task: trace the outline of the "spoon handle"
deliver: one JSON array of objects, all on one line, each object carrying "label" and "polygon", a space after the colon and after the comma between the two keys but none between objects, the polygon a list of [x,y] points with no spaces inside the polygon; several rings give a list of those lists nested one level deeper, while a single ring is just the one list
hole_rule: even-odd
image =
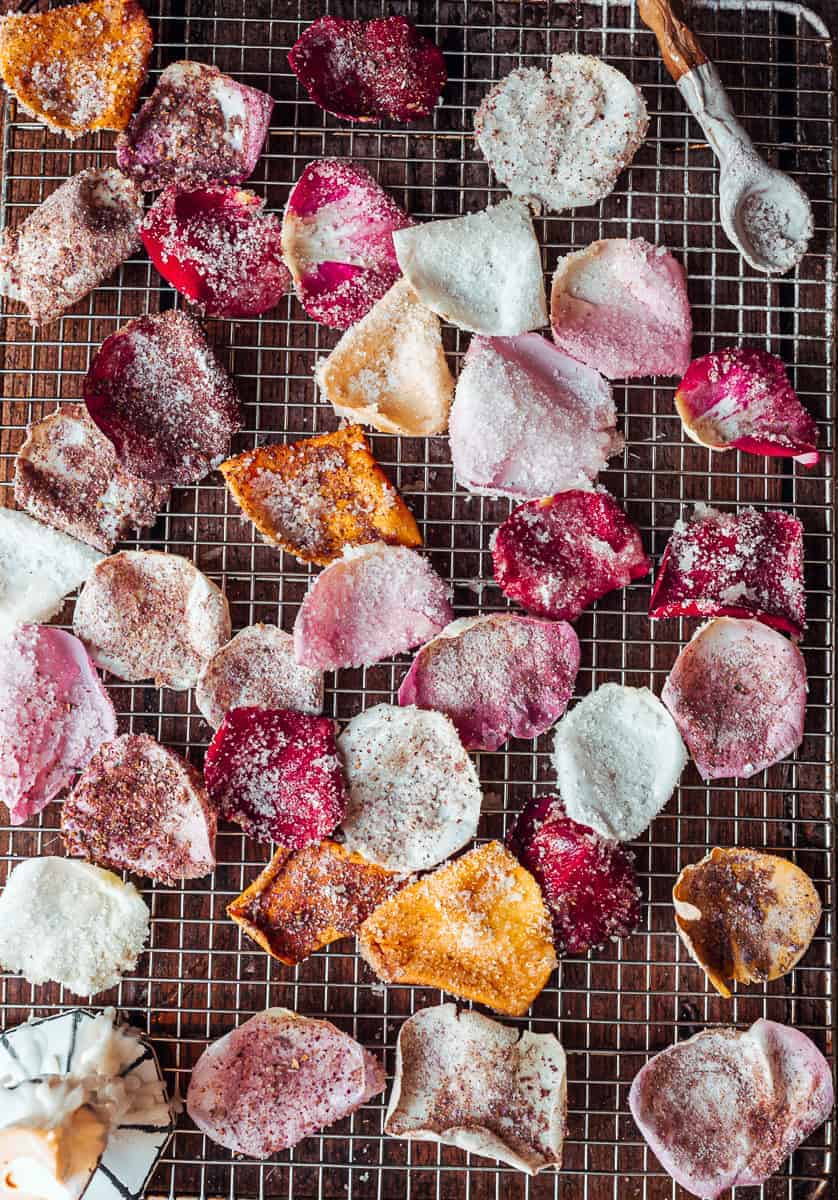
[{"label": "spoon handle", "polygon": [[641,19],[655,34],[664,63],[676,84],[687,72],[709,61],[698,40],[676,12],[677,0],[638,0],[638,9]]}]

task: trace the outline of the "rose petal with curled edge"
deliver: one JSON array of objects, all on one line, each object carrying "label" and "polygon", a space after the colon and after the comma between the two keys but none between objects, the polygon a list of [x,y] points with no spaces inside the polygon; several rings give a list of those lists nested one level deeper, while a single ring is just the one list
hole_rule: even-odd
[{"label": "rose petal with curled edge", "polygon": [[471,492],[525,499],[588,486],[624,444],[616,429],[616,412],[610,385],[596,372],[564,355],[537,333],[513,338],[472,338],[459,376],[449,423],[451,455],[457,481]]},{"label": "rose petal with curled edge", "polygon": [[414,223],[365,168],[344,160],[325,158],[308,164],[288,196],[282,227],[283,251],[301,304],[311,318],[336,329],[345,329],[365,316],[401,275],[392,234]]},{"label": "rose petal with curled edge", "polygon": [[402,16],[361,21],[322,16],[306,29],[288,53],[289,65],[313,101],[324,110],[344,119],[365,122],[386,118],[406,123],[429,116],[440,97],[447,75],[442,53],[432,41],[420,35],[411,21]]},{"label": "rose petal with curled edge", "polygon": [[328,1021],[309,1018],[286,1009],[272,1008],[258,1014],[208,1046],[194,1066],[186,1099],[186,1110],[199,1129],[216,1143],[251,1158],[264,1159],[341,1120],[384,1089],[385,1075],[378,1059]]},{"label": "rose petal with curled edge", "polygon": [[732,1187],[759,1186],[780,1168],[785,1159],[829,1117],[834,1101],[831,1068],[812,1040],[794,1028],[760,1018],[746,1032],[731,1028],[707,1029],[653,1056],[633,1079],[628,1102],[639,1131],[665,1170],[691,1194],[704,1200],[715,1200]]},{"label": "rose petal with curled edge", "polygon": [[551,294],[551,322],[554,341],[559,349],[611,379],[683,374],[689,363],[692,338],[692,321],[683,268],[666,248],[640,239],[604,239],[560,259],[554,275]]},{"label": "rose petal with curled edge", "polygon": [[524,1014],[545,986],[556,963],[550,919],[536,881],[500,843],[490,841],[406,887],[378,907],[359,929],[359,948],[364,959],[383,981],[438,988],[464,999],[470,999],[513,1017]]},{"label": "rose petal with curled edge", "polygon": [[211,800],[222,817],[237,822],[248,835],[261,842],[276,841],[290,850],[300,849],[331,834],[345,815],[347,792],[335,742],[336,724],[330,719],[291,711],[244,707],[227,712],[206,753],[204,773]]},{"label": "rose petal with curled edge", "polygon": [[295,656],[298,663],[319,670],[335,670],[346,667],[371,665],[417,646],[440,632],[453,619],[448,587],[423,556],[407,547],[375,544],[344,550],[344,556],[324,569],[315,579],[297,614],[294,629]]},{"label": "rose petal with curled edge", "polygon": [[647,575],[651,567],[639,532],[616,501],[604,488],[592,490],[572,490],[528,502],[515,509],[494,534],[491,546],[495,579],[504,594],[534,615],[556,620],[573,621],[598,598]]},{"label": "rose petal with curled edge", "polygon": [[793,458],[803,466],[810,467],[817,464],[819,457],[816,447],[818,432],[816,423],[800,401],[790,383],[782,360],[759,348],[739,346],[708,354],[691,363],[676,392],[675,404],[688,436],[700,444],[719,450],[735,448],[749,453]]},{"label": "rose petal with curled edge", "polygon": [[807,687],[806,665],[796,644],[759,621],[720,617],[702,626],[680,653],[662,689],[661,698],[672,715],[703,779],[748,778],[789,756],[803,740]]},{"label": "rose petal with curled edge", "polygon": [[340,558],[346,547],[355,547],[379,541],[413,547],[421,545],[422,539],[413,516],[372,455],[371,448],[361,428],[357,425],[293,443],[259,446],[221,464],[220,470],[235,500],[266,540],[305,561],[326,565]]},{"label": "rose petal with curled edge", "polygon": [[506,1027],[474,1010],[460,1010],[450,1003],[420,1010],[401,1025],[397,1041],[395,1077],[384,1126],[388,1135],[455,1146],[482,1156],[497,1159],[532,1175],[546,1168],[561,1165],[567,1106],[566,1055],[556,1036]]},{"label": "rose petal with curled edge", "polygon": [[725,998],[731,998],[731,982],[747,984],[777,979],[791,971],[809,948],[822,913],[820,898],[809,876],[793,863],[781,857],[746,848],[723,849],[716,846],[703,860],[683,868],[672,891],[677,930],[690,954],[702,968],[715,989]]},{"label": "rose petal with curled edge", "polygon": [[295,965],[334,941],[351,936],[378,905],[404,885],[404,878],[370,862],[333,841],[325,840],[296,851],[279,848],[266,868],[242,894],[227,906],[227,913],[244,931],[271,956],[288,965]]},{"label": "rose petal with curled edge", "polygon": [[241,424],[239,402],[232,380],[215,357],[199,324],[181,311],[169,310],[131,320],[102,343],[83,382],[84,398],[91,417],[113,444],[120,463],[135,476],[157,483],[182,484],[195,483],[216,467],[229,452],[230,440]]},{"label": "rose petal with curled edge", "polygon": [[649,615],[653,618],[684,616],[727,616],[757,619],[784,632],[800,637],[806,625],[806,603],[803,572],[803,527],[800,521],[786,512],[743,509],[735,513],[722,512],[698,504],[689,522],[677,521],[663,556],[650,600]]},{"label": "rose petal with curled edge", "polygon": [[209,316],[236,319],[256,316],[276,306],[291,284],[291,276],[282,258],[280,219],[264,210],[264,201],[252,192],[220,183],[192,191],[165,190],[146,213],[140,232],[147,254],[165,280]]},{"label": "rose petal with curled edge", "polygon": [[494,614],[456,620],[419,650],[398,692],[399,704],[441,711],[451,719],[467,749],[495,751],[511,737],[534,738],[554,724],[563,713],[572,694],[580,656],[578,637],[566,622],[551,622],[510,614]]},{"label": "rose petal with curled edge", "polygon": [[541,795],[529,800],[507,836],[508,847],[537,880],[552,918],[555,944],[559,954],[580,955],[611,940],[631,935],[640,923],[640,892],[631,852],[568,817],[558,795]]}]

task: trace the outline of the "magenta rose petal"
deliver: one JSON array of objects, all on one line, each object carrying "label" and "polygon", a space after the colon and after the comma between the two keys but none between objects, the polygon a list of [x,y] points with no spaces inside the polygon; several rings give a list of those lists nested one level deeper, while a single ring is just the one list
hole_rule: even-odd
[{"label": "magenta rose petal", "polygon": [[159,483],[187,484],[199,481],[228,455],[231,437],[240,426],[239,402],[232,382],[215,357],[199,324],[182,312],[171,310],[133,319],[103,342],[84,381],[84,397],[90,417],[112,442],[121,465],[139,478]]},{"label": "magenta rose petal", "polygon": [[594,490],[573,490],[527,502],[515,509],[497,530],[492,543],[494,578],[505,595],[536,616],[573,622],[593,601],[648,574],[650,567],[639,532],[613,497],[601,487]]},{"label": "magenta rose petal", "polygon": [[160,195],[145,216],[140,233],[149,257],[165,280],[209,316],[227,318],[254,317],[276,306],[291,284],[290,274],[282,259],[281,226],[276,215],[264,212],[264,202],[252,192],[232,186],[217,184],[183,193],[170,188]]},{"label": "magenta rose petal", "polygon": [[801,403],[790,383],[782,359],[754,347],[740,346],[705,355],[691,363],[676,392],[676,407],[689,437],[700,444],[719,450],[735,448],[753,454],[793,458],[807,468],[816,465],[819,458],[816,446],[818,433],[815,421]]},{"label": "magenta rose petal", "polygon": [[415,224],[363,167],[337,159],[323,159],[308,164],[289,195],[282,227],[282,242],[299,300],[310,317],[333,328],[344,329],[362,319],[401,275],[393,242],[393,232]]},{"label": "magenta rose petal", "polygon": [[748,778],[789,756],[802,743],[807,689],[806,667],[800,651],[794,643],[759,621],[719,617],[702,626],[679,655],[663,687],[661,697],[672,716],[703,779]]},{"label": "magenta rose petal", "polygon": [[686,616],[711,616],[753,617],[784,632],[800,637],[806,625],[806,603],[803,572],[803,526],[798,519],[783,511],[758,511],[750,507],[735,513],[720,512],[702,505],[688,522],[677,522],[664,553],[650,602],[649,614],[653,619]]},{"label": "magenta rose petal", "polygon": [[285,710],[244,707],[228,711],[207,751],[204,770],[209,795],[222,818],[238,823],[248,835],[261,842],[274,841],[293,851],[330,835],[343,818],[348,797],[335,742],[335,723],[331,719]]},{"label": "magenta rose petal", "polygon": [[419,650],[400,688],[399,704],[440,711],[450,718],[467,749],[495,751],[511,737],[535,738],[555,723],[563,713],[572,694],[580,657],[579,643],[574,631],[567,623],[539,620],[514,614],[496,614],[456,620]]},{"label": "magenta rose petal", "polygon": [[613,939],[628,936],[637,928],[640,920],[640,893],[634,867],[634,856],[617,842],[606,839],[592,829],[569,819],[557,795],[536,796],[525,806],[506,839],[509,848],[538,881],[552,918],[557,952],[564,954],[582,954]]}]

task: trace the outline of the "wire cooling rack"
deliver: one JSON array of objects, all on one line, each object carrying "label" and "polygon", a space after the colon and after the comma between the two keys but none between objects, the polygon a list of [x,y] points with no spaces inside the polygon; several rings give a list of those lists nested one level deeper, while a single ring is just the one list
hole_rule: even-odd
[{"label": "wire cooling rack", "polygon": [[[167,1197],[418,1200],[663,1198],[680,1194],[643,1145],[626,1107],[629,1082],[650,1054],[714,1021],[744,1026],[761,1016],[795,1024],[832,1054],[835,850],[829,802],[834,742],[833,506],[831,470],[833,366],[833,79],[826,31],[813,15],[791,3],[696,4],[691,13],[747,127],[776,163],[796,174],[813,200],[818,232],[797,274],[777,281],[757,275],[732,251],[719,228],[714,161],[628,3],[493,3],[489,0],[323,5],[312,0],[153,0],[149,14],[157,34],[152,76],[181,56],[212,62],[277,98],[269,144],[251,183],[278,211],[306,162],[327,154],[364,162],[405,208],[421,220],[470,212],[501,196],[471,139],[471,112],[491,83],[518,65],[546,65],[548,54],[571,50],[603,56],[642,86],[651,114],[650,136],[612,195],[599,206],[537,221],[548,273],[560,254],[603,236],[642,236],[672,248],[687,268],[697,354],[746,339],[782,356],[805,403],[819,419],[824,458],[809,472],[780,460],[709,452],[684,440],[673,405],[673,380],[615,385],[627,449],[602,479],[627,508],[657,561],[673,523],[695,500],[792,508],[804,521],[810,622],[804,644],[810,683],[805,742],[797,755],[742,785],[703,784],[690,766],[674,799],[636,846],[646,903],[641,931],[603,951],[563,963],[522,1024],[559,1033],[569,1054],[570,1110],[564,1169],[532,1180],[460,1151],[384,1138],[382,1098],[326,1133],[263,1165],[235,1160],[194,1130],[185,1115],[148,1193]],[[441,998],[437,991],[379,985],[345,940],[293,970],[272,961],[225,918],[225,905],[259,872],[266,849],[227,829],[220,833],[215,877],[179,888],[143,887],[153,915],[150,949],[121,987],[105,997],[154,1038],[172,1085],[182,1093],[204,1044],[270,1004],[332,1019],[393,1065],[394,1040],[404,1016]],[[721,1000],[712,992],[674,935],[670,888],[679,870],[715,844],[755,846],[791,855],[816,880],[826,914],[804,962],[786,979]],[[305,26],[322,12],[368,17],[406,11],[443,46],[451,74],[442,105],[424,128],[354,128],[323,114],[300,93],[285,54]],[[127,318],[179,302],[144,259],[136,259],[61,322],[37,336],[19,315],[6,315],[0,343],[3,395],[0,461],[7,482],[27,422],[80,395],[81,380],[99,343]],[[166,512],[137,544],[184,554],[224,587],[237,629],[261,619],[289,628],[312,571],[260,542],[214,475],[195,487],[175,489]],[[311,369],[338,336],[309,320],[291,297],[258,321],[213,323],[209,334],[237,380],[246,417],[234,450],[335,428],[333,412],[316,397]],[[453,582],[458,615],[501,608],[504,600],[492,584],[489,539],[510,505],[455,490],[446,439],[399,439],[375,434],[374,450],[414,510],[436,569]],[[606,597],[580,619],[580,695],[606,680],[659,687],[694,622],[648,622],[649,581]],[[113,135],[88,136],[70,147],[5,102],[2,199],[4,221],[17,223],[68,174],[113,159]],[[479,835],[499,837],[533,790],[551,787],[548,737],[477,756],[487,801]],[[146,731],[199,762],[210,733],[188,694],[110,683],[122,730]],[[833,1195],[834,1130],[825,1126],[764,1189],[738,1189],[737,1197],[806,1200]],[[371,704],[392,699],[406,666],[404,661],[337,675],[326,708],[343,721]],[[54,804],[32,826],[0,830],[0,877],[22,855],[62,853]],[[3,1026],[77,1002],[70,994],[7,977],[0,985]],[[449,328],[447,346],[455,361],[467,340]]]}]

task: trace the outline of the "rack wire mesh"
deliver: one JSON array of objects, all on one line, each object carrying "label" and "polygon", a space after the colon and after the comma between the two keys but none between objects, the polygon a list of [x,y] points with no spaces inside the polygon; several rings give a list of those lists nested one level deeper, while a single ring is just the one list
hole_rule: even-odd
[{"label": "rack wire mesh", "polygon": [[[828,35],[817,17],[794,4],[768,0],[694,5],[692,15],[745,123],[772,161],[798,175],[813,200],[817,230],[811,251],[794,276],[774,281],[751,272],[720,231],[713,157],[688,115],[631,3],[507,3],[502,0],[431,0],[319,4],[314,0],[152,0],[149,13],[157,35],[150,80],[179,56],[210,61],[278,99],[268,145],[251,183],[277,211],[307,161],[328,154],[362,161],[411,213],[422,220],[472,211],[502,197],[471,139],[471,113],[491,82],[520,65],[546,65],[549,54],[571,50],[603,56],[642,86],[651,114],[650,137],[612,196],[597,207],[537,220],[547,272],[560,254],[604,236],[643,236],[671,247],[688,269],[697,354],[746,339],[784,357],[801,397],[819,419],[823,460],[815,470],[734,452],[715,456],[683,439],[668,380],[615,385],[627,447],[602,480],[623,501],[657,560],[674,521],[696,500],[726,508],[745,503],[791,508],[804,520],[810,622],[804,643],[810,686],[805,742],[796,756],[745,783],[703,784],[690,766],[674,799],[635,848],[646,900],[644,925],[635,936],[585,957],[565,959],[522,1025],[559,1032],[569,1055],[570,1109],[564,1168],[532,1180],[460,1151],[384,1138],[382,1098],[334,1128],[263,1165],[234,1159],[194,1130],[184,1115],[148,1195],[240,1199],[259,1197],[442,1200],[661,1198],[681,1194],[645,1148],[626,1109],[630,1080],[650,1054],[712,1022],[747,1024],[762,1016],[793,1023],[834,1053],[835,851],[830,805],[834,743],[833,504],[832,465],[835,90]],[[155,1040],[173,1087],[184,1092],[191,1067],[206,1043],[265,1006],[284,1005],[332,1020],[392,1062],[401,1018],[441,998],[435,990],[379,986],[346,940],[292,970],[272,961],[225,918],[225,905],[259,872],[267,850],[226,828],[219,836],[217,872],[209,882],[143,889],[153,916],[150,945],[133,974],[99,1003],[112,1002]],[[724,1001],[714,994],[675,936],[670,896],[676,874],[715,844],[755,846],[790,854],[816,880],[826,912],[812,948],[791,976]],[[322,11],[361,18],[405,11],[433,36],[446,52],[450,78],[443,103],[425,127],[353,128],[323,114],[303,96],[287,66],[286,50]],[[3,411],[0,456],[3,502],[11,505],[12,463],[28,422],[79,396],[82,378],[100,342],[128,317],[179,303],[148,263],[138,257],[58,324],[35,336],[19,313],[5,312],[0,340]],[[290,628],[312,572],[258,540],[215,474],[194,487],[175,489],[166,511],[136,544],[186,555],[225,589],[236,629],[262,619]],[[237,380],[246,415],[235,449],[335,428],[334,414],[315,394],[312,365],[337,339],[287,297],[276,310],[253,322],[212,322],[209,333]],[[373,436],[375,452],[413,508],[435,567],[453,582],[457,615],[504,607],[492,580],[488,539],[511,505],[455,489],[446,440]],[[606,597],[578,620],[583,655],[577,694],[608,680],[659,688],[693,622],[649,622],[647,581]],[[89,136],[68,147],[6,101],[3,114],[2,221],[16,224],[68,174],[113,158],[113,135]],[[477,756],[486,802],[480,837],[500,836],[532,791],[550,789],[549,738]],[[190,695],[110,681],[121,729],[148,732],[199,762],[210,734]],[[833,1195],[835,1128],[827,1125],[763,1189],[737,1189],[737,1197],[801,1200]],[[401,661],[337,674],[326,702],[340,720],[393,696],[406,665]],[[55,804],[29,826],[0,829],[0,880],[23,855],[62,853]],[[73,995],[6,976],[0,983],[2,1026],[76,1003]],[[467,340],[449,328],[446,347],[457,361]],[[72,599],[60,619],[71,622]]]}]

